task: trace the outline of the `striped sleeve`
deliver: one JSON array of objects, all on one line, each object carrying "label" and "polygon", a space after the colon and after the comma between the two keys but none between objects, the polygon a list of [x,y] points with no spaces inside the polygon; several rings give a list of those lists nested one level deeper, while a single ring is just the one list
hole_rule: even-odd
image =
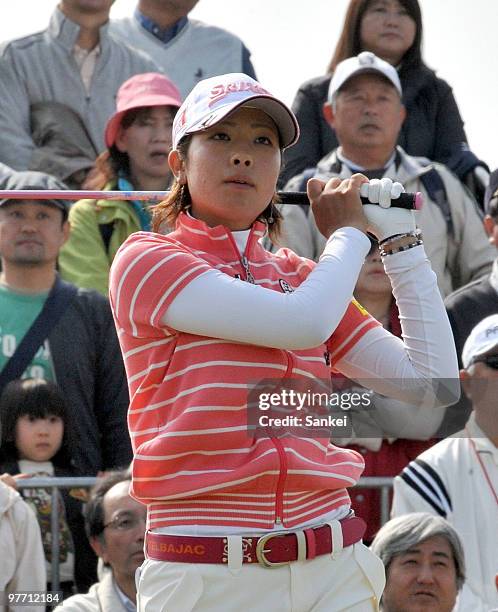
[{"label": "striped sleeve", "polygon": [[330,354],[330,364],[332,368],[338,361],[352,349],[355,345],[370,329],[382,325],[374,318],[354,299],[350,303],[341,321],[327,342],[327,348]]},{"label": "striped sleeve", "polygon": [[144,232],[133,235],[125,242],[116,255],[111,269],[110,280],[110,297],[114,315],[120,329],[135,337],[147,337],[153,335],[163,335],[168,332],[159,324],[167,309],[176,296],[189,282],[210,269],[208,264],[165,236]]},{"label": "striped sleeve", "polygon": [[423,460],[418,458],[407,465],[400,475],[401,480],[414,492],[418,494],[437,514],[446,519],[452,511],[452,504],[450,496],[444,483],[439,475],[433,467]]}]

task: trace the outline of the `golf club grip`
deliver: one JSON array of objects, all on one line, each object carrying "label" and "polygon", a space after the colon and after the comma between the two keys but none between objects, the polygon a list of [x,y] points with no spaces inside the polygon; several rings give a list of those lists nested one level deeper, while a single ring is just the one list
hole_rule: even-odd
[{"label": "golf club grip", "polygon": [[[399,198],[391,200],[391,207],[396,208],[402,208],[410,210],[418,210],[422,207],[423,195],[419,192],[414,193],[401,193]],[[298,192],[282,191],[278,193],[281,204],[309,205],[310,203],[306,192]],[[361,197],[362,204],[373,204],[367,198]]]}]

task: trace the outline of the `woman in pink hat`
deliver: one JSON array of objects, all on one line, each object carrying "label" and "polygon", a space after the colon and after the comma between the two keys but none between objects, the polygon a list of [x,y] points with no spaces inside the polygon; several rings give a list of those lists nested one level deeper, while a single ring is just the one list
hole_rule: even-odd
[{"label": "woman in pink hat", "polygon": [[[361,542],[366,523],[352,513],[348,489],[356,483],[365,465],[361,453],[331,445],[328,438],[347,423],[343,413],[325,429],[314,421],[313,411],[328,421],[335,396],[330,385],[330,368],[354,379],[369,379],[369,387],[380,393],[416,404],[425,400],[436,410],[458,396],[458,370],[452,336],[442,300],[411,211],[390,207],[391,198],[399,197],[403,186],[385,179],[374,183],[359,173],[347,180],[309,180],[308,191],[317,225],[328,240],[318,264],[283,249],[274,254],[264,250],[260,241],[267,229],[275,238],[281,220],[274,205],[282,151],[298,140],[298,123],[289,108],[247,75],[234,73],[203,80],[192,90],[175,117],[169,163],[175,178],[169,198],[154,208],[153,231],[134,234],[121,246],[110,271],[110,298],[126,367],[131,400],[128,421],[133,448],[132,495],[148,507],[145,560],[138,578],[138,612],[237,611],[365,612],[377,609],[384,583],[384,565]],[[381,240],[384,264],[398,302],[404,339],[396,338],[353,299],[353,289],[370,246],[366,228]],[[452,397],[433,388],[433,378],[454,379]],[[382,204],[361,206],[360,187],[371,200]],[[159,230],[174,223],[175,230],[165,236]],[[293,417],[291,429],[282,420]]]},{"label": "woman in pink hat", "polygon": [[[118,91],[116,112],[108,121],[105,132],[106,151],[99,156],[92,177],[83,185],[86,189],[158,191],[166,190],[171,182],[171,174],[168,164],[168,155],[171,149],[171,129],[175,115],[181,104],[180,93],[171,80],[158,73],[146,73],[136,75],[125,81]],[[62,277],[78,286],[95,289],[107,296],[110,265],[119,247],[131,233],[142,230],[150,230],[151,215],[146,203],[140,201],[102,200],[80,200],[70,210],[71,237],[61,251],[59,265]]]}]

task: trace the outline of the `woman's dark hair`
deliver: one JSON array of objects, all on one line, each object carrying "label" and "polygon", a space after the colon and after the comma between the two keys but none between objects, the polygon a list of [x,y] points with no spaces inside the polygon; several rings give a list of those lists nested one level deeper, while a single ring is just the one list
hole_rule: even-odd
[{"label": "woman's dark hair", "polygon": [[[88,189],[95,190],[101,190],[107,182],[115,178],[120,174],[130,179],[129,155],[125,152],[121,152],[114,143],[111,147],[99,155],[95,163],[96,177],[84,186]],[[142,117],[147,118],[153,107],[140,107],[131,109],[124,114],[119,125],[125,129],[129,128],[135,121]],[[168,106],[173,119],[177,110],[175,107]]]},{"label": "woman's dark hair", "polygon": [[61,418],[64,425],[64,433],[61,446],[51,461],[56,467],[67,468],[70,464],[71,456],[70,451],[71,445],[70,436],[71,432],[64,395],[60,389],[55,383],[41,379],[18,379],[7,384],[0,398],[0,421],[2,426],[0,454],[0,460],[4,462],[17,461],[19,457],[15,442],[16,432],[16,425],[19,418],[27,416],[37,419],[42,419],[52,416]]},{"label": "woman's dark hair", "polygon": [[[191,197],[188,189],[188,185],[182,185],[175,179],[173,182],[170,193],[167,199],[159,203],[152,208],[152,228],[154,232],[163,233],[168,229],[174,229],[178,217],[181,212],[187,210],[191,205]],[[280,201],[276,192],[275,192],[269,205],[257,219],[267,224],[268,230],[268,234],[273,243],[278,244],[278,237],[281,230],[282,216],[275,205]],[[186,160],[190,144],[192,139],[192,135],[187,135],[177,144],[177,149],[182,159]],[[268,222],[271,217],[273,222]]]},{"label": "woman's dark hair", "polygon": [[[119,151],[115,143],[109,149],[109,161],[112,169],[115,175],[121,173],[128,177],[130,173],[129,160],[128,153]],[[124,129],[128,129],[139,117],[147,117],[151,111],[151,107],[139,107],[128,110],[123,116],[119,125]]]},{"label": "woman's dark hair", "polygon": [[[360,36],[362,19],[369,6],[374,0],[351,0],[347,10],[342,30],[333,55],[331,60],[327,68],[327,73],[332,75],[338,63],[350,57],[358,55],[362,51],[369,49],[362,49]],[[403,66],[419,66],[423,63],[421,50],[422,42],[423,28],[421,10],[418,0],[398,0],[403,7],[416,24],[416,32],[414,41],[403,57]]]}]

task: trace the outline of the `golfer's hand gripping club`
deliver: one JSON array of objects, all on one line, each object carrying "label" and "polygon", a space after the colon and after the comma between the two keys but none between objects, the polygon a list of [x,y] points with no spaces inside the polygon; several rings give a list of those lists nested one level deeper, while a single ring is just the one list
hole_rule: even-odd
[{"label": "golfer's hand gripping club", "polygon": [[368,221],[367,228],[380,242],[398,234],[403,234],[416,231],[416,211],[398,207],[393,202],[405,191],[403,186],[398,182],[394,182],[388,178],[374,179],[361,185],[360,196],[367,199],[372,204],[364,204],[363,208]]}]

